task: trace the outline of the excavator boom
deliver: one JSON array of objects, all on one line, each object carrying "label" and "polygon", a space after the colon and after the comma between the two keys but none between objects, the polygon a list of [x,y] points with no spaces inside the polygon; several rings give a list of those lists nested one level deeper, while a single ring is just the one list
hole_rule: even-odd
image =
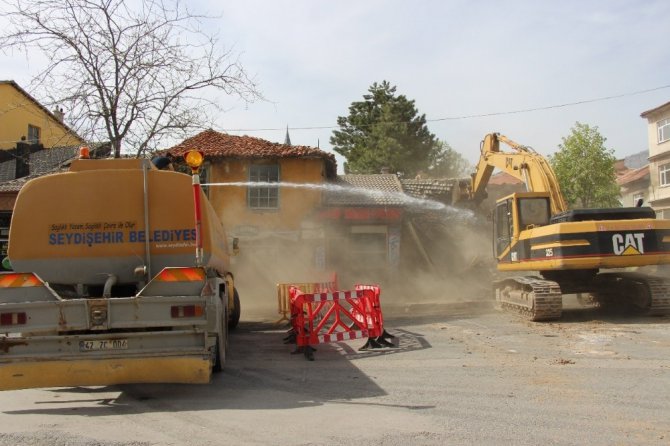
[{"label": "excavator boom", "polygon": [[[472,176],[471,191],[471,199],[480,203],[486,196],[486,187],[495,168],[499,169],[524,182],[527,191],[548,193],[552,215],[567,211],[567,206],[562,194],[558,180],[546,159],[531,148],[517,143],[498,133],[491,133],[486,135],[480,146],[481,155],[475,172]],[[501,151],[500,146],[501,142],[511,147],[514,151],[508,152]]]}]

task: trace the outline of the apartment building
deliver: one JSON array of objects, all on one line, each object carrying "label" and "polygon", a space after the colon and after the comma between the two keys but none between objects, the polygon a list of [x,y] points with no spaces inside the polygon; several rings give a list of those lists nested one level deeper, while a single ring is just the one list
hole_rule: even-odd
[{"label": "apartment building", "polygon": [[665,102],[667,103],[641,113],[641,117],[647,119],[648,127],[650,188],[649,193],[649,204],[656,210],[658,218],[670,219],[670,102]]}]

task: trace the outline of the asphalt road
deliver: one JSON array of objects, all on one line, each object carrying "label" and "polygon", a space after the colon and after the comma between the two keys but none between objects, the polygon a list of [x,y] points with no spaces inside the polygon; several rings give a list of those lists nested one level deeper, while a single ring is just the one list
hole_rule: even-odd
[{"label": "asphalt road", "polygon": [[360,340],[318,346],[313,363],[290,353],[293,347],[281,343],[285,332],[271,323],[244,320],[231,339],[231,350],[225,371],[207,385],[129,385],[94,388],[35,389],[0,393],[0,445],[102,445],[438,445],[451,444],[504,445],[668,445],[670,436],[670,318],[621,317],[590,308],[568,309],[559,323],[531,323],[483,304],[425,305],[389,310],[386,319],[387,330],[396,336],[397,348],[359,353]]}]

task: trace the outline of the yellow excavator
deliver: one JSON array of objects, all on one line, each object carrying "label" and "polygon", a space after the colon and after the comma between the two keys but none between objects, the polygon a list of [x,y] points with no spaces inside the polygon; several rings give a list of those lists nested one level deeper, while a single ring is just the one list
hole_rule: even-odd
[{"label": "yellow excavator", "polygon": [[[465,194],[469,200],[479,203],[486,197],[486,187],[493,172],[497,168],[523,181],[527,191],[512,194],[497,200],[493,215],[493,249],[499,272],[538,272],[534,275],[511,276],[495,281],[495,298],[501,307],[524,315],[534,321],[553,320],[561,317],[563,294],[589,294],[599,305],[638,309],[646,314],[661,315],[670,314],[670,280],[658,276],[640,272],[639,267],[670,264],[670,220],[657,220],[654,210],[647,206],[568,210],[557,179],[547,160],[531,148],[519,144],[495,132],[485,136],[481,144],[481,157]],[[508,145],[512,151],[501,151],[501,143]]]}]

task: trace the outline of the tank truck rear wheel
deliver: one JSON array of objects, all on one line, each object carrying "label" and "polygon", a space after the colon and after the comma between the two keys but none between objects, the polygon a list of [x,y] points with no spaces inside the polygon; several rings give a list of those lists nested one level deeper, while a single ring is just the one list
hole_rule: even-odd
[{"label": "tank truck rear wheel", "polygon": [[222,371],[225,365],[228,342],[228,320],[227,311],[225,309],[221,319],[221,326],[218,333],[216,341],[215,352],[216,356],[212,371],[217,373]]},{"label": "tank truck rear wheel", "polygon": [[238,325],[241,315],[240,300],[237,288],[235,288],[234,291],[233,302],[234,300],[234,307],[230,313],[230,317],[228,320],[228,328],[233,331]]}]

